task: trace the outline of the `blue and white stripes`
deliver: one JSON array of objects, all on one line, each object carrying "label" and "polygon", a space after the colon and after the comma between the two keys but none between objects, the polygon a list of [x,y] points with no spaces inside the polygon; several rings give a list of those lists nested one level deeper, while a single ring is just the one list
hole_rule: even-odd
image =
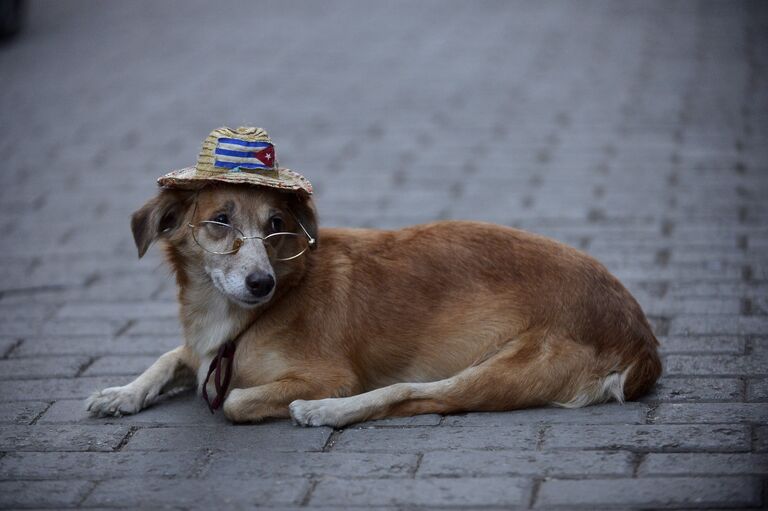
[{"label": "blue and white stripes", "polygon": [[275,167],[274,148],[272,144],[268,142],[258,142],[248,141],[232,138],[219,138],[214,152],[215,158],[214,167],[225,168],[235,171],[240,168],[245,169],[271,169]]}]

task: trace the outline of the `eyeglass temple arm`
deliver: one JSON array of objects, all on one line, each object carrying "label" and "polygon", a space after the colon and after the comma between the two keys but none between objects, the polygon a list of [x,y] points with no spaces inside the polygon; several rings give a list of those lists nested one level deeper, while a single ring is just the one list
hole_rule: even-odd
[{"label": "eyeglass temple arm", "polygon": [[292,212],[294,211],[289,210],[290,213],[296,221],[308,239],[309,248],[313,250],[316,248],[316,242],[315,238],[311,236],[297,216]]}]

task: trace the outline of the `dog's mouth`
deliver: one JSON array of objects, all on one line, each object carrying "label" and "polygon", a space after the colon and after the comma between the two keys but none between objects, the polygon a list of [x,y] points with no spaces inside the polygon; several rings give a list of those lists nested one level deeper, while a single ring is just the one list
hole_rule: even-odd
[{"label": "dog's mouth", "polygon": [[233,301],[240,306],[244,308],[253,308],[265,304],[271,300],[273,293],[270,294],[262,298],[245,299],[241,298],[237,298],[230,296],[229,298]]}]

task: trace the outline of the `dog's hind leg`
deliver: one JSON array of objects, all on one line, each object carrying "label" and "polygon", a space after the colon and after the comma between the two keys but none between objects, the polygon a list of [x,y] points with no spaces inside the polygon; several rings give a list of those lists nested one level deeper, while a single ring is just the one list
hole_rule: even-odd
[{"label": "dog's hind leg", "polygon": [[[544,336],[534,338],[527,334],[512,342],[499,352],[481,363],[466,369],[454,376],[443,380],[424,383],[399,383],[350,397],[309,401],[294,401],[290,406],[291,416],[298,424],[306,426],[339,426],[364,420],[429,413],[453,413],[467,411],[495,411],[519,409],[559,402],[570,402],[600,379],[600,365],[592,349],[566,340],[551,341]],[[593,395],[581,405],[603,400],[604,396]]]},{"label": "dog's hind leg", "polygon": [[160,396],[166,394],[174,394],[184,389],[195,387],[195,373],[199,364],[198,358],[187,346],[181,346],[164,354],[143,373],[132,382],[124,386],[107,388],[91,395],[86,402],[86,410],[93,416],[119,416],[123,414],[133,414],[157,401]]}]

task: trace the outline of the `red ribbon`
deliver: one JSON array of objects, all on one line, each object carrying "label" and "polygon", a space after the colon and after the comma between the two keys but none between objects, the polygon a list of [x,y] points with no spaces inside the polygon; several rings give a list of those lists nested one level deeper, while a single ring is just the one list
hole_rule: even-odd
[{"label": "red ribbon", "polygon": [[[236,344],[233,339],[220,346],[216,356],[212,360],[202,388],[202,395],[212,413],[222,406],[225,397],[231,380]],[[210,402],[207,390],[207,384],[214,370],[216,372],[214,383],[216,391],[216,397]],[[224,378],[223,382],[221,381],[222,373],[222,361],[228,360],[224,374]]]}]

